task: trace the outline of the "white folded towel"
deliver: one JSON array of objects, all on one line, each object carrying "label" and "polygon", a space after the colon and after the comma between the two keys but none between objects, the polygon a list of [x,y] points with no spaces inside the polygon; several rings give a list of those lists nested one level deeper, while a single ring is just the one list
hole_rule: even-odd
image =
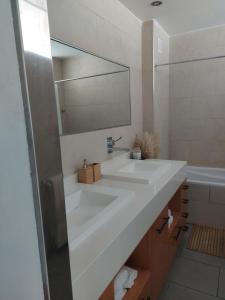
[{"label": "white folded towel", "polygon": [[175,217],[171,216],[170,215],[168,223],[169,227],[173,224],[174,218]]},{"label": "white folded towel", "polygon": [[138,275],[138,271],[129,267],[125,266],[121,269],[121,270],[116,277],[114,281],[114,290],[115,300],[122,300],[127,291],[127,289],[129,289],[133,286],[136,279]]},{"label": "white folded towel", "polygon": [[169,218],[168,223],[169,229],[173,223],[174,219],[172,213],[172,212],[169,208],[168,211],[168,216]]},{"label": "white folded towel", "polygon": [[114,290],[115,296],[117,292],[123,290],[124,288],[124,283],[128,280],[129,276],[129,274],[127,270],[123,268],[121,270],[116,277],[114,281]]},{"label": "white folded towel", "polygon": [[138,275],[138,271],[134,269],[127,266],[123,266],[125,267],[123,269],[127,271],[129,275],[128,278],[129,282],[134,281],[137,279]]},{"label": "white folded towel", "polygon": [[115,300],[122,300],[125,295],[127,291],[126,289],[119,289],[121,290],[117,290],[116,294],[115,292],[115,298],[114,296]]},{"label": "white folded towel", "polygon": [[135,282],[135,279],[134,281],[131,277],[131,279],[128,279],[124,284],[124,288],[128,289],[132,288]]}]

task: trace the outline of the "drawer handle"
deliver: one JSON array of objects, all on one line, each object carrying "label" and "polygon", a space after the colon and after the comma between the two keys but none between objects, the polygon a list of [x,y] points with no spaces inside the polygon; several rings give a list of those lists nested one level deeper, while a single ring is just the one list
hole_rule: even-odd
[{"label": "drawer handle", "polygon": [[189,227],[185,225],[186,226],[182,226],[182,230],[183,232],[187,232],[189,229]]},{"label": "drawer handle", "polygon": [[181,227],[176,227],[178,228],[178,232],[176,236],[173,238],[177,241],[178,240],[181,233],[182,232],[187,232],[189,228],[188,226],[179,226]]},{"label": "drawer handle", "polygon": [[182,231],[182,227],[178,227],[178,232],[176,236],[173,238],[176,240],[178,240],[180,235]]},{"label": "drawer handle", "polygon": [[183,202],[183,204],[188,204],[189,203],[189,199],[184,199]]},{"label": "drawer handle", "polygon": [[184,184],[186,185],[183,185],[183,190],[188,190],[189,189],[189,185],[188,184]]},{"label": "drawer handle", "polygon": [[167,225],[170,218],[168,217],[164,218],[163,217],[164,222],[160,228],[155,230],[158,232],[156,233],[161,234],[165,227]]},{"label": "drawer handle", "polygon": [[187,213],[183,213],[182,217],[184,218],[188,218],[189,214],[190,213],[185,212]]}]

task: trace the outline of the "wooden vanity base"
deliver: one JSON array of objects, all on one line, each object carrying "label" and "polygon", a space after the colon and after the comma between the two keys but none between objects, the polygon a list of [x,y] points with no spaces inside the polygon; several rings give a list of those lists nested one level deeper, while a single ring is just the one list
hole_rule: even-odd
[{"label": "wooden vanity base", "polygon": [[[186,223],[188,215],[186,212],[186,206],[188,201],[186,197],[187,184],[184,182],[160,214],[157,219],[141,241],[128,260],[126,265],[136,268],[139,272],[139,275],[134,285],[127,293],[122,300],[158,300],[162,289],[173,262],[176,255],[177,249],[183,234],[188,229]],[[112,282],[102,295],[99,300],[114,300],[114,296],[113,281]],[[173,224],[168,225],[168,209],[170,209],[174,218]]]}]

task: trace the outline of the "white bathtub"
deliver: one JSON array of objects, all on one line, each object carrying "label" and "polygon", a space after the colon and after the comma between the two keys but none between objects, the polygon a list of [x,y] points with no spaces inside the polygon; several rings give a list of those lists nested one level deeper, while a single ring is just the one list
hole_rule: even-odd
[{"label": "white bathtub", "polygon": [[216,227],[225,228],[225,169],[201,167],[187,166],[185,170],[189,187],[188,195],[190,202],[188,210],[190,214],[189,222],[192,223]]},{"label": "white bathtub", "polygon": [[189,182],[199,183],[200,184],[215,185],[219,186],[224,185],[225,187],[225,169],[219,168],[196,167],[192,166],[187,166],[186,169],[186,175]]}]

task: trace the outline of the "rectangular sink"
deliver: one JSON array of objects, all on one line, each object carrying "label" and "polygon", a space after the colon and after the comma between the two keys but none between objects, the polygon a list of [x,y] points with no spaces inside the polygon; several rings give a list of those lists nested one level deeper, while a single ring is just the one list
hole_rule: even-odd
[{"label": "rectangular sink", "polygon": [[167,161],[157,160],[146,160],[142,161],[134,160],[127,160],[125,164],[121,167],[118,167],[115,169],[103,171],[103,177],[116,180],[120,180],[125,181],[137,183],[149,184],[153,182],[168,171],[171,167],[171,163]]},{"label": "rectangular sink", "polygon": [[129,202],[133,195],[133,192],[128,191],[120,189],[116,189],[100,186],[78,185],[81,187],[77,191],[66,197],[66,204],[67,220],[69,239],[71,241],[73,241],[73,245],[84,239],[86,237],[100,226],[112,216],[120,209]]}]

